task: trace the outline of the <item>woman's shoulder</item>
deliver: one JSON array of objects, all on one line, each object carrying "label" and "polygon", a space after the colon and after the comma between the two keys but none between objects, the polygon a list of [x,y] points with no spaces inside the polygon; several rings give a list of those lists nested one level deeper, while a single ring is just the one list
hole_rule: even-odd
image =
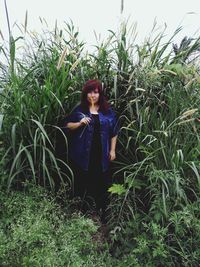
[{"label": "woman's shoulder", "polygon": [[105,118],[114,119],[116,117],[116,113],[113,108],[109,106],[106,112],[102,113]]},{"label": "woman's shoulder", "polygon": [[113,108],[114,107],[109,106],[108,111],[108,115],[116,115],[116,113]]},{"label": "woman's shoulder", "polygon": [[72,109],[72,113],[81,112],[83,112],[82,108],[80,103],[79,103]]}]

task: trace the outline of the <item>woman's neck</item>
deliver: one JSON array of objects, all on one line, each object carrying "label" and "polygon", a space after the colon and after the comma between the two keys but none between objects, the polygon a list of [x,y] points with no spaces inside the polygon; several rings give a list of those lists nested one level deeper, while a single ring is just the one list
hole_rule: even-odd
[{"label": "woman's neck", "polygon": [[98,114],[99,106],[100,105],[93,105],[92,107],[92,104],[89,108],[91,114],[92,113]]}]

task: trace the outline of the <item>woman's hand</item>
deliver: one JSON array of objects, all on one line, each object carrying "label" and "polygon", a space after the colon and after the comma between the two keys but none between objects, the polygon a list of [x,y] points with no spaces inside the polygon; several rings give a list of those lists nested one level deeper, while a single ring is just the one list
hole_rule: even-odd
[{"label": "woman's hand", "polygon": [[90,117],[85,117],[81,119],[80,122],[81,125],[88,125],[90,123],[91,119]]},{"label": "woman's hand", "polygon": [[109,157],[110,161],[111,161],[115,160],[116,156],[116,154],[114,150],[111,150],[109,153]]}]

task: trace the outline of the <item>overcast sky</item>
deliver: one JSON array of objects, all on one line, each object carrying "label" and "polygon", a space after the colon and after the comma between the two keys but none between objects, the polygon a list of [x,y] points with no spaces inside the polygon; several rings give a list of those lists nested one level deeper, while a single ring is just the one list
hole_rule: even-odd
[{"label": "overcast sky", "polygon": [[[12,27],[15,23],[24,24],[26,9],[28,12],[28,29],[40,32],[42,26],[40,22],[39,17],[45,18],[50,28],[52,29],[57,18],[58,24],[62,27],[64,21],[68,22],[72,20],[74,24],[79,30],[81,39],[85,41],[89,45],[95,43],[94,29],[103,38],[108,35],[108,30],[110,29],[116,31],[119,27],[120,21],[129,17],[130,24],[136,22],[137,22],[138,41],[142,41],[150,32],[155,18],[156,18],[158,26],[163,27],[165,22],[167,25],[167,33],[171,34],[178,26],[183,25],[183,30],[179,36],[193,36],[197,30],[199,34],[200,22],[200,0],[124,0],[124,9],[123,14],[120,13],[121,5],[121,0],[7,0],[8,9],[11,25],[14,35],[17,30],[16,26]],[[4,0],[0,0],[0,29],[4,36],[4,38],[7,38],[8,34],[4,4]]]}]

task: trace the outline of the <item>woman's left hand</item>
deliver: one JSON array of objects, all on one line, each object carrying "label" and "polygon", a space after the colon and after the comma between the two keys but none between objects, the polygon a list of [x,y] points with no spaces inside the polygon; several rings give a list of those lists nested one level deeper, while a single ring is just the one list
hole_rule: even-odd
[{"label": "woman's left hand", "polygon": [[112,149],[109,154],[109,158],[111,162],[112,161],[116,158],[116,154],[114,150],[113,152]]}]

